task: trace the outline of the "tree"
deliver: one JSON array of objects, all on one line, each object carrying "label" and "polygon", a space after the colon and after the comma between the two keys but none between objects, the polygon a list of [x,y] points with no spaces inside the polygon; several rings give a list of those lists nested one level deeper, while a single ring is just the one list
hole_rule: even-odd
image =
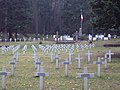
[{"label": "tree", "polygon": [[120,2],[116,0],[91,0],[90,4],[92,8],[91,19],[93,15],[96,20],[95,23],[95,29],[98,31],[96,32],[108,33],[109,31],[114,29],[115,30],[119,28],[120,26],[120,17],[119,19],[120,11]]},{"label": "tree", "polygon": [[[15,36],[13,37],[17,38],[17,36],[18,30],[22,32],[26,30],[24,29],[26,29],[28,24],[30,24],[30,17],[29,10],[30,12],[29,8],[29,4],[31,4],[26,0],[2,0],[0,3],[0,7],[2,14],[3,15],[0,15],[1,22],[4,23],[3,27],[1,28],[5,28],[1,30],[4,31],[5,29],[6,34],[5,32],[5,36],[8,31],[9,35],[9,38],[13,38],[12,33],[15,33]],[[1,18],[4,17],[3,19]]]},{"label": "tree", "polygon": [[[66,34],[71,34],[75,32],[77,30],[79,30],[80,26],[80,18],[81,10],[80,12],[81,8],[83,10],[84,20],[83,25],[84,30],[82,31],[87,32],[87,28],[85,28],[88,27],[89,26],[88,23],[87,19],[88,21],[89,19],[89,11],[88,13],[89,9],[88,0],[65,0],[63,10],[63,17],[62,15],[63,21],[63,29]],[[85,26],[84,28],[84,24],[86,26],[86,27]]]}]

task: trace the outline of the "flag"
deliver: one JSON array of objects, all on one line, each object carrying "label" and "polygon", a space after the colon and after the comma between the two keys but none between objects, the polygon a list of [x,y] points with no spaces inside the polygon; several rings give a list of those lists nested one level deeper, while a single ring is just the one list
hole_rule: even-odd
[{"label": "flag", "polygon": [[81,13],[81,21],[83,21],[83,15]]}]

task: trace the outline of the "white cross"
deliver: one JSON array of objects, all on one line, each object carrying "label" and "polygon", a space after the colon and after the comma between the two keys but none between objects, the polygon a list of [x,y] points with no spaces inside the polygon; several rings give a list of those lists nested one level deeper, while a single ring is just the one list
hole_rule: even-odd
[{"label": "white cross", "polygon": [[80,54],[80,53],[79,53],[77,58],[74,58],[78,60],[78,67],[80,70],[81,67],[81,63],[80,65],[81,62],[82,57],[81,59]]},{"label": "white cross", "polygon": [[72,54],[73,54],[71,50],[70,50],[68,55],[69,57],[69,62],[72,62]]},{"label": "white cross", "polygon": [[11,75],[10,74],[10,72],[6,72],[6,71],[5,67],[2,67],[2,71],[0,71],[0,75],[2,76],[2,90],[6,90],[6,85],[5,76]]},{"label": "white cross", "polygon": [[35,63],[37,66],[37,72],[40,72],[40,65],[44,63],[42,61],[41,63],[38,59]]},{"label": "white cross", "polygon": [[108,53],[106,53],[109,57],[108,58],[110,63],[112,61],[111,58],[114,53],[111,52],[111,50],[109,50]]},{"label": "white cross", "polygon": [[12,76],[14,76],[14,72],[15,64],[18,64],[14,61],[12,61],[9,63],[13,66],[11,68]]},{"label": "white cross", "polygon": [[91,59],[90,61],[90,56],[93,54],[89,52],[91,51],[89,49],[87,53],[86,52],[88,59],[88,63],[90,63]]},{"label": "white cross", "polygon": [[104,59],[104,68],[107,69],[107,63],[108,57],[107,59],[107,54],[105,54],[103,58],[100,59]]},{"label": "white cross", "polygon": [[88,90],[88,78],[90,78],[94,77],[94,73],[88,73],[87,67],[84,67],[84,73],[80,73],[76,74],[79,75],[76,77],[83,78],[84,78],[84,90]]},{"label": "white cross", "polygon": [[65,65],[65,76],[68,77],[68,65],[72,63],[70,62],[66,59],[65,62],[63,62],[61,63]]},{"label": "white cross", "polygon": [[44,80],[44,76],[48,76],[48,74],[44,72],[44,68],[42,67],[40,67],[40,72],[35,73],[34,75],[35,77],[38,76],[40,77],[40,81],[39,84],[40,82],[39,89],[40,90],[44,90],[44,82],[43,84]]},{"label": "white cross", "polygon": [[55,56],[52,52],[52,50],[50,55],[51,57],[51,64],[53,61],[53,57]]},{"label": "white cross", "polygon": [[58,53],[55,58],[56,64],[56,69],[60,68],[59,67],[59,58]]},{"label": "white cross", "polygon": [[97,73],[98,77],[100,77],[100,73],[101,69],[100,71],[101,67],[100,69],[102,63],[103,64],[105,63],[101,61],[100,58],[101,57],[98,57],[98,61],[93,62],[93,63],[98,65],[98,75]]}]

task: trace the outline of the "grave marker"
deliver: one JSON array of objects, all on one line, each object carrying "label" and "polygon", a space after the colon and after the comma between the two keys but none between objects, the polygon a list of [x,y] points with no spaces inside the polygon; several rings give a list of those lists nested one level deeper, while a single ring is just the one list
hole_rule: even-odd
[{"label": "grave marker", "polygon": [[14,70],[16,63],[15,61],[11,61],[10,64],[12,65],[11,69],[11,73],[13,77],[14,75]]},{"label": "grave marker", "polygon": [[65,77],[68,77],[68,65],[72,63],[70,62],[66,59],[65,62],[63,62],[61,63],[65,65]]},{"label": "grave marker", "polygon": [[22,48],[23,54],[24,56],[25,54],[27,49],[27,45],[24,45],[23,50]]},{"label": "grave marker", "polygon": [[40,72],[40,65],[43,63],[41,62],[39,60],[34,63],[37,65],[37,72]]},{"label": "grave marker", "polygon": [[98,65],[98,74],[97,72],[98,77],[100,77],[100,73],[101,69],[100,71],[101,67],[102,66],[100,65],[105,63],[101,61],[100,58],[101,57],[98,57],[98,61],[93,62],[93,63]]},{"label": "grave marker", "polygon": [[48,76],[48,74],[46,73],[44,73],[44,71],[43,67],[40,67],[40,72],[35,73],[34,75],[35,77],[38,76],[40,77],[40,81],[39,84],[40,82],[39,86],[39,90],[44,90],[44,76]]},{"label": "grave marker", "polygon": [[2,76],[2,90],[6,90],[6,83],[5,76],[11,75],[10,74],[10,72],[6,72],[6,71],[5,67],[2,67],[2,71],[0,71],[0,75]]},{"label": "grave marker", "polygon": [[77,43],[78,39],[78,31],[76,31],[75,34],[75,40]]},{"label": "grave marker", "polygon": [[79,73],[77,74],[79,78],[84,78],[84,90],[88,90],[88,78],[90,78],[94,77],[94,73],[88,73],[87,67],[84,67],[84,73]]},{"label": "grave marker", "polygon": [[12,40],[12,38],[10,38],[10,43]]},{"label": "grave marker", "polygon": [[56,64],[56,69],[59,69],[59,58],[58,53],[55,58]]},{"label": "grave marker", "polygon": [[78,69],[82,68],[81,67],[81,63],[80,65],[81,61],[82,58],[80,57],[80,53],[79,53],[77,58],[74,59],[78,60]]},{"label": "grave marker", "polygon": [[72,50],[70,50],[68,55],[69,57],[69,62],[72,62]]},{"label": "grave marker", "polygon": [[15,37],[14,41],[16,42],[17,40]]},{"label": "grave marker", "polygon": [[107,54],[105,54],[103,58],[100,59],[104,59],[104,68],[107,69],[107,63],[108,57],[107,59]]},{"label": "grave marker", "polygon": [[88,59],[88,63],[92,62],[91,61],[90,56],[93,54],[89,52],[91,51],[89,49],[87,53],[86,52]]},{"label": "grave marker", "polygon": [[109,62],[113,61],[111,59],[111,58],[114,53],[111,52],[111,50],[109,50],[108,53],[106,53],[108,56]]},{"label": "grave marker", "polygon": [[53,61],[54,55],[51,51],[51,56],[50,54],[51,58],[51,64]]}]

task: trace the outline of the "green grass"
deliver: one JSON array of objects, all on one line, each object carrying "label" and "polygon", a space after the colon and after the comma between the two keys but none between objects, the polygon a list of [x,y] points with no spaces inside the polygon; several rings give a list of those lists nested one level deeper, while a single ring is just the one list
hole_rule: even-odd
[{"label": "green grass", "polygon": [[[61,65],[60,63],[60,68],[56,70],[55,67],[55,62],[51,63],[50,62],[50,58],[48,55],[44,54],[39,50],[37,51],[38,56],[42,62],[44,62],[42,66],[44,67],[46,73],[49,73],[49,76],[44,78],[44,89],[47,90],[83,90],[83,78],[76,78],[76,73],[83,72],[83,67],[88,67],[88,72],[95,73],[95,77],[94,78],[90,78],[88,81],[89,90],[120,90],[120,59],[116,58],[112,58],[112,62],[110,63],[108,63],[108,69],[106,70],[104,70],[104,65],[102,65],[101,70],[101,78],[98,78],[96,74],[97,72],[97,65],[91,64],[87,64],[87,58],[85,54],[87,51],[86,49],[80,52],[83,58],[81,62],[81,69],[77,69],[77,61],[73,59],[73,63],[69,65],[69,72],[68,70],[69,75],[67,79],[64,75],[64,65]],[[20,44],[21,46],[21,48],[19,50],[19,60],[17,63],[15,70],[15,76],[7,76],[6,79],[6,89],[9,90],[39,90],[39,77],[37,78],[34,77],[34,72],[38,71],[34,68],[33,55],[32,49],[30,48],[32,44],[36,45],[36,46],[40,43],[38,42],[11,42],[13,43],[5,42],[7,43],[1,42],[0,45],[15,45]],[[96,48],[92,48],[91,51],[93,54],[91,58],[92,62],[97,60],[97,56],[101,56],[102,55],[110,49],[114,52],[120,52],[120,47],[108,48],[103,47],[103,44],[108,43],[116,43],[120,41],[119,39],[115,40],[105,41],[98,41],[94,42],[96,46],[94,47]],[[12,60],[12,56],[11,51],[6,52],[4,55],[0,54],[0,72],[2,68],[2,66],[5,66],[7,71],[10,72],[11,72],[11,65],[8,63]],[[29,46],[25,55],[23,55],[21,50],[25,44]],[[64,61],[64,57],[65,58],[67,54],[66,53],[61,51],[60,56],[61,57],[60,62]],[[54,43],[50,41],[46,41],[42,43],[45,45],[48,44],[52,44]],[[73,58],[77,57],[77,53],[78,52],[74,51]],[[81,44],[85,44],[84,43],[88,44],[88,42],[84,41],[83,41],[79,43]],[[1,87],[1,75],[0,78],[0,90],[2,90]],[[107,78],[111,77],[110,78],[110,79]]]}]

